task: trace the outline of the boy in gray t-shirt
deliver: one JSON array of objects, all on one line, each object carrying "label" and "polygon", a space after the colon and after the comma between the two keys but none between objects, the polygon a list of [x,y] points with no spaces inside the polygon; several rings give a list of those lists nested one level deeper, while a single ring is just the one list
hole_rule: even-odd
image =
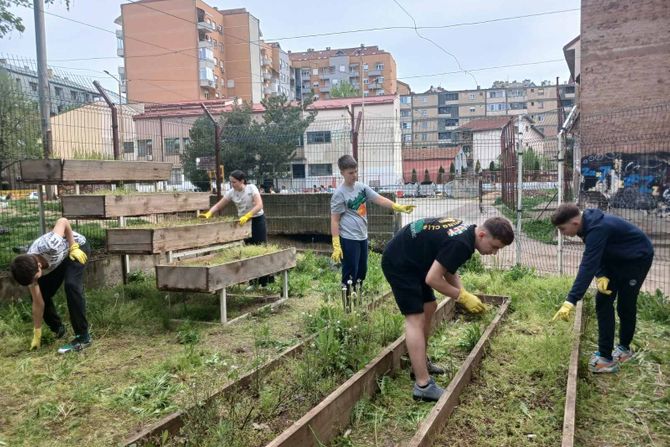
[{"label": "boy in gray t-shirt", "polygon": [[345,181],[335,190],[331,199],[331,229],[333,250],[332,259],[336,262],[342,262],[342,285],[347,286],[349,279],[354,285],[365,280],[367,270],[368,246],[367,221],[367,202],[370,201],[380,206],[392,209],[397,212],[411,213],[415,207],[414,205],[400,205],[378,194],[367,185],[357,181],[358,177],[357,162],[351,155],[344,155],[338,159],[338,166]]}]

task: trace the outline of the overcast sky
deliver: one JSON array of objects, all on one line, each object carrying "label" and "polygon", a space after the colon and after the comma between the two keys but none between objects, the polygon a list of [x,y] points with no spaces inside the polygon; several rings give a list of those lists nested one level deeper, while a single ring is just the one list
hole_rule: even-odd
[{"label": "overcast sky", "polygon": [[[292,37],[318,33],[339,32],[359,29],[413,26],[412,20],[394,0],[373,0],[361,1],[343,0],[326,2],[249,0],[218,1],[210,0],[208,4],[223,9],[243,7],[260,20],[261,31],[267,41],[278,41],[284,50],[303,51],[310,47],[315,49],[374,45],[391,53],[396,60],[399,79],[409,83],[413,91],[422,93],[432,85],[454,90],[491,86],[492,81],[530,79],[537,83],[543,80],[567,80],[569,73],[563,58],[562,47],[579,34],[580,0],[459,0],[397,0],[414,19],[418,27],[453,25],[559,11],[565,12],[437,29],[420,29],[420,33],[441,47],[420,38],[413,29],[395,29],[299,38]],[[120,15],[121,0],[72,0],[69,12],[56,0],[56,4],[45,7],[48,63],[90,79],[98,79],[109,89],[116,91],[116,82],[104,74],[103,69],[115,74],[123,59],[116,57],[115,18]],[[33,10],[15,7],[15,12],[23,18],[26,29],[23,34],[15,32],[0,40],[0,53],[35,60],[35,48]],[[108,30],[112,33],[62,19],[49,14],[55,14]],[[481,68],[537,63],[537,64],[485,70]],[[462,73],[448,74],[462,69],[473,70],[470,74]]]}]

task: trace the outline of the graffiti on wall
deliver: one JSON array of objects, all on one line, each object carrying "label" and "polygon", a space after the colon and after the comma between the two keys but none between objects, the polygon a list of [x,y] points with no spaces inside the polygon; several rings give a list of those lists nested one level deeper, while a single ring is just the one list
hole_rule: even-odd
[{"label": "graffiti on wall", "polygon": [[597,196],[601,197],[600,202],[606,202],[608,207],[651,210],[658,209],[664,211],[670,209],[670,153],[638,154],[604,153],[606,154],[595,154],[583,157],[581,161],[581,171],[582,177],[581,192],[592,197]]}]

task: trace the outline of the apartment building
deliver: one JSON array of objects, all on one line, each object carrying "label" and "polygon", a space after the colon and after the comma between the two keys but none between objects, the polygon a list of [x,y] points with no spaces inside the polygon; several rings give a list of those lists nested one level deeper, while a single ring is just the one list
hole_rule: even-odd
[{"label": "apartment building", "polygon": [[526,115],[533,121],[534,127],[548,137],[556,136],[558,121],[574,106],[575,89],[574,84],[552,84],[546,81],[538,86],[527,80],[522,82],[495,82],[490,89],[451,91],[432,87],[424,93],[415,93],[401,96],[400,101],[401,125],[403,144],[419,147],[436,145],[449,146],[456,143],[454,131],[472,120],[500,116],[511,116]]},{"label": "apartment building", "polygon": [[[55,115],[79,106],[101,99],[101,95],[93,85],[87,85],[82,81],[78,80],[76,76],[63,71],[49,68],[48,75],[50,94],[50,114]],[[15,82],[17,87],[22,91],[24,95],[34,101],[38,102],[38,75],[36,67],[33,63],[18,65],[5,59],[0,59],[0,72]],[[110,92],[106,92],[113,101],[118,101],[118,96]]]},{"label": "apartment building", "polygon": [[347,82],[363,92],[363,96],[373,96],[394,95],[398,92],[396,62],[391,54],[374,46],[362,46],[354,48],[334,49],[328,47],[324,50],[309,49],[304,52],[288,52],[293,70],[293,83],[296,98],[301,99],[306,95],[311,95],[319,99],[329,99],[331,89],[342,82]]},{"label": "apartment building", "polygon": [[263,97],[283,95],[291,100],[295,99],[295,94],[291,87],[291,71],[290,60],[287,52],[283,51],[278,43],[266,43],[264,41],[261,45],[261,60],[263,83]]},{"label": "apartment building", "polygon": [[[129,100],[138,102],[159,103],[204,99],[228,98],[235,97],[250,102],[257,103],[271,90],[263,76],[264,63],[259,20],[243,8],[226,10],[220,10],[200,0],[140,0],[121,5],[121,16],[114,22],[121,26],[117,31],[117,54],[124,59],[124,66],[118,69]],[[266,54],[266,63],[270,63],[272,58]],[[277,57],[277,64],[281,62],[282,57]],[[280,90],[278,80],[276,92]]]}]

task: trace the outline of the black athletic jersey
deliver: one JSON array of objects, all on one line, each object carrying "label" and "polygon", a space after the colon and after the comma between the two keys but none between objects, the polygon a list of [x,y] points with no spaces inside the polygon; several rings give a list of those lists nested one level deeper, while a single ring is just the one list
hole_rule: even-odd
[{"label": "black athletic jersey", "polygon": [[473,254],[475,249],[475,225],[468,226],[458,219],[444,217],[442,218],[427,218],[418,220],[407,225],[400,230],[387,245],[384,251],[384,260],[398,269],[402,269],[425,276],[429,270],[434,261],[438,261],[448,272],[455,274],[460,266],[464,264]]}]

